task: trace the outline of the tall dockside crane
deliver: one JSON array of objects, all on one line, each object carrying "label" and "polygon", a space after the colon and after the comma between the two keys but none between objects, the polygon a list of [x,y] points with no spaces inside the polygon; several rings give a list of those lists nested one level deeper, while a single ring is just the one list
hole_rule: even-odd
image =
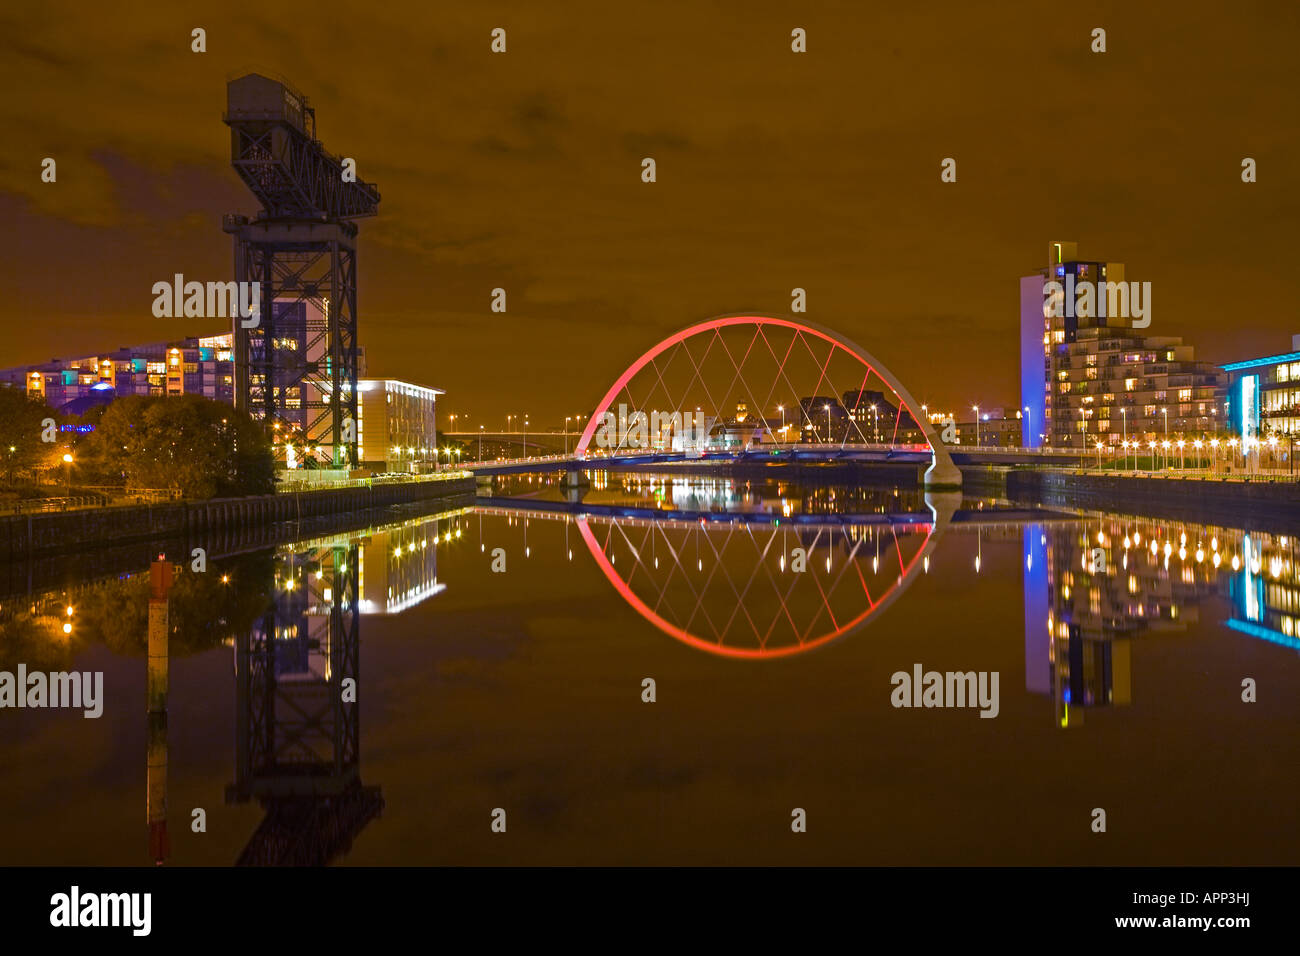
[{"label": "tall dockside crane", "polygon": [[231,129],[232,166],[264,208],[254,219],[235,214],[223,216],[223,229],[234,236],[236,280],[260,285],[260,312],[254,326],[251,319],[234,318],[234,404],[264,424],[276,444],[277,459],[284,460],[306,454],[323,467],[356,468],[358,459],[357,226],[352,220],[375,215],[381,195],[373,184],[345,179],[344,162],[327,152],[316,138],[315,112],[304,97],[285,83],[255,73],[229,81],[227,110],[222,119]]}]

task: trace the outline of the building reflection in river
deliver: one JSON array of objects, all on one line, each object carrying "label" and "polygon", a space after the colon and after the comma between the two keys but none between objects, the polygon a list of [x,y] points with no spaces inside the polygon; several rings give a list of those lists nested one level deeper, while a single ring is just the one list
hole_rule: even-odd
[{"label": "building reflection in river", "polygon": [[1300,649],[1296,626],[1300,603],[1294,556],[1294,537],[1143,518],[1105,516],[1050,530],[1038,523],[1026,525],[1023,534],[1026,687],[1029,691],[1052,696],[1057,726],[1078,726],[1089,708],[1128,705],[1132,696],[1131,643],[1152,632],[1180,632],[1199,619],[1201,602],[1209,595],[1225,594],[1232,614],[1226,626],[1250,636]]}]

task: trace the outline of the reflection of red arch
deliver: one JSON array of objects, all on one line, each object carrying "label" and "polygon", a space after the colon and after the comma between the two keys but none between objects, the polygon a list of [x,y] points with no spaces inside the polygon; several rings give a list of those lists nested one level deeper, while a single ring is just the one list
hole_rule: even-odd
[{"label": "reflection of red arch", "polygon": [[918,405],[899,380],[870,354],[850,340],[824,327],[812,323],[757,315],[731,315],[717,317],[689,327],[670,336],[651,348],[624,371],[606,393],[584,429],[574,451],[576,457],[583,457],[605,414],[623,389],[646,365],[665,351],[697,335],[716,331],[723,328],[742,325],[776,326],[819,338],[841,349],[858,360],[883,380],[893,391],[900,403],[920,426],[932,453],[932,463],[927,475],[937,471],[940,479],[946,483],[960,483],[960,476],[947,450],[924,415],[917,413]]},{"label": "reflection of red arch", "polygon": [[807,651],[835,640],[856,629],[873,614],[882,610],[895,600],[904,588],[904,583],[914,572],[918,563],[927,555],[936,539],[934,524],[925,525],[925,538],[921,546],[902,570],[898,580],[865,610],[847,622],[807,642],[770,649],[731,647],[705,640],[668,621],[645,603],[617,573],[590,528],[588,516],[584,515],[575,520],[580,534],[607,580],[634,610],[658,629],[694,648],[727,657],[747,659],[773,659]]}]

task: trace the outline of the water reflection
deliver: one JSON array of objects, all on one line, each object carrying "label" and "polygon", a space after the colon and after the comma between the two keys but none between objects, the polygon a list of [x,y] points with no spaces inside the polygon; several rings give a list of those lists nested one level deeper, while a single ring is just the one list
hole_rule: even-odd
[{"label": "water reflection", "polygon": [[[392,670],[412,660],[436,677],[441,657],[400,657],[374,637],[396,632],[388,618],[412,614],[438,639],[498,667],[505,626],[493,646],[482,638],[498,587],[485,555],[499,546],[532,562],[541,574],[510,577],[516,619],[530,621],[537,606],[555,623],[551,632],[519,629],[518,641],[580,626],[589,605],[574,610],[543,605],[558,580],[578,582],[563,593],[600,610],[590,628],[603,649],[648,636],[671,650],[674,640],[716,658],[783,658],[842,640],[859,653],[834,658],[869,666],[881,654],[865,636],[890,637],[900,628],[885,610],[905,596],[966,587],[975,598],[968,623],[971,648],[993,645],[997,636],[978,624],[994,603],[1011,612],[1013,654],[1021,656],[1018,600],[1023,602],[1024,687],[1038,701],[1026,720],[1059,728],[1080,728],[1089,711],[1125,708],[1141,689],[1156,699],[1152,658],[1139,658],[1149,674],[1134,675],[1135,647],[1154,636],[1206,635],[1198,618],[1227,619],[1216,640],[1257,639],[1295,650],[1300,602],[1293,538],[1261,532],[1122,516],[1065,514],[985,499],[938,498],[898,488],[804,488],[789,482],[603,477],[581,501],[568,501],[556,486],[523,482],[470,508],[317,536],[288,536],[276,549],[212,556],[205,574],[180,566],[169,594],[166,642],[149,641],[150,577],[144,570],[5,599],[0,605],[0,669],[66,670],[92,644],[136,661],[149,676],[145,795],[151,861],[167,860],[168,725],[166,704],[155,706],[170,663],[198,654],[233,654],[234,682],[216,687],[234,701],[235,753],[215,781],[229,805],[258,805],[263,815],[228,852],[243,865],[325,864],[345,853],[381,813],[422,811],[419,807],[388,808],[371,759],[369,783],[363,778],[359,695],[368,692],[360,666],[362,633]],[[472,721],[510,706],[510,698],[492,696],[502,684],[458,685]],[[752,671],[687,654],[732,695]],[[437,735],[453,710],[417,711]],[[538,679],[520,664],[511,693],[525,693]],[[912,590],[944,555],[943,581]],[[526,765],[531,756],[524,740],[507,759]],[[405,693],[401,682],[387,685],[385,706]],[[448,585],[462,599],[452,615],[446,611]],[[402,789],[386,770],[382,777],[394,794]],[[560,657],[566,674],[583,661]],[[903,625],[903,654],[915,632]],[[135,781],[141,753],[130,756]],[[1063,746],[1075,735],[1050,735]],[[140,720],[138,701],[126,720]]]},{"label": "water reflection", "polygon": [[1236,632],[1300,650],[1296,620],[1299,605],[1293,537],[1204,525],[1099,515],[1053,531],[1033,522],[1024,528],[1024,582],[1026,687],[1030,692],[1051,695],[1059,727],[1079,726],[1089,708],[1129,705],[1132,695],[1131,661],[1132,641],[1149,632],[1183,631],[1199,619],[1199,606],[1208,595],[1226,594],[1232,615],[1223,623]]}]

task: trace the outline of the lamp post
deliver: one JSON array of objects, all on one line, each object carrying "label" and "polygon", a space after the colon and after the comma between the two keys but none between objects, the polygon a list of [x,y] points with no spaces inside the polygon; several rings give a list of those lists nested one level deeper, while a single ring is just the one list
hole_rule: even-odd
[{"label": "lamp post", "polygon": [[523,450],[525,459],[528,459],[527,436],[527,432],[528,418],[525,414],[523,425]]},{"label": "lamp post", "polygon": [[778,411],[780,412],[782,425],[781,426],[781,433],[783,438],[785,437],[786,427],[784,404],[778,404]]},{"label": "lamp post", "polygon": [[484,426],[480,423],[480,433],[478,441],[478,459],[481,463],[482,459],[482,445]]},{"label": "lamp post", "polygon": [[979,426],[980,418],[978,405],[971,406],[975,413],[975,446],[980,447],[980,437]]},{"label": "lamp post", "polygon": [[831,435],[830,412],[830,404],[825,402],[824,407],[827,417],[827,431],[826,442],[829,443]]},{"label": "lamp post", "polygon": [[567,457],[568,451],[569,424],[571,417],[569,416],[565,416],[565,454]]},{"label": "lamp post", "polygon": [[73,461],[73,456],[70,452],[63,455],[62,459],[65,464],[66,486],[65,493],[65,497],[70,497],[71,468]]},{"label": "lamp post", "polygon": [[871,409],[873,413],[873,442],[879,444],[878,412],[878,408],[876,404],[872,404]]},{"label": "lamp post", "polygon": [[[1026,414],[1026,427],[1025,432],[1032,442],[1032,410],[1030,406],[1024,406],[1023,410]],[[1024,444],[1023,439],[1021,444]]]},{"label": "lamp post", "polygon": [[1126,417],[1126,408],[1121,407],[1123,438],[1123,446],[1125,450],[1125,458],[1124,467],[1127,468],[1127,451],[1128,445],[1127,440]]}]

